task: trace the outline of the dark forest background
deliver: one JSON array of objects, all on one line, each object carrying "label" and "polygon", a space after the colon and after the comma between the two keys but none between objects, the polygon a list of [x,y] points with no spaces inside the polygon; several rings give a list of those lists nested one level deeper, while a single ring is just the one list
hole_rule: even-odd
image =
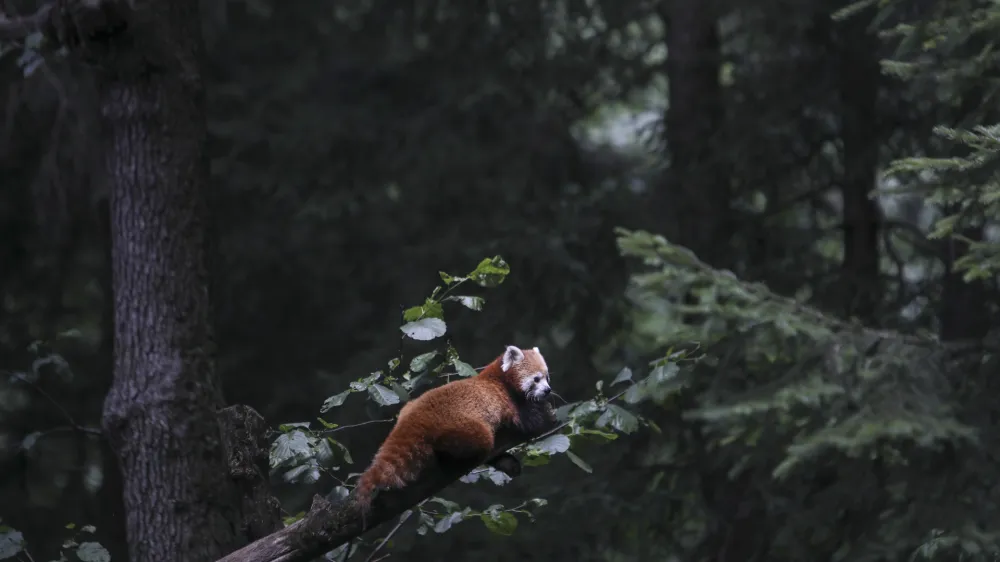
[{"label": "dark forest background", "polygon": [[[290,2],[213,0],[200,3],[206,50],[211,270],[218,369],[226,402],[253,406],[271,425],[313,419],[325,399],[399,355],[401,311],[422,301],[440,281],[438,271],[467,272],[484,258],[501,254],[512,270],[505,283],[484,293],[486,307],[449,316],[450,343],[474,366],[484,365],[510,344],[541,347],[551,367],[554,388],[568,400],[584,400],[625,365],[638,372],[676,348],[696,349],[699,359],[683,367],[675,389],[636,409],[653,424],[599,446],[573,448],[594,470],[589,474],[562,455],[504,486],[455,484],[443,496],[478,508],[540,496],[549,502],[506,537],[472,520],[439,534],[403,528],[385,550],[394,559],[642,561],[649,560],[994,560],[1000,551],[997,387],[997,169],[998,3],[972,0],[864,1],[847,14],[842,0],[641,0]],[[30,43],[0,43],[0,443],[0,518],[26,538],[35,561],[56,559],[72,525],[92,525],[114,561],[127,559],[121,476],[98,430],[112,376],[110,235],[97,77],[85,63],[36,52]],[[375,423],[337,433],[360,472],[390,427]],[[287,516],[301,511],[332,482],[288,484],[276,473],[271,481]],[[359,399],[346,403],[326,418],[343,425],[392,417],[394,410]],[[7,13],[32,10],[30,2],[6,2]]]}]

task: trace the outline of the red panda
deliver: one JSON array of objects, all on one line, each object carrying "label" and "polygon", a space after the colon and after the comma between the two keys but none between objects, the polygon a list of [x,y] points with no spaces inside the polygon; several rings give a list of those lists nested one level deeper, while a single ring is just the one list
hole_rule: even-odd
[{"label": "red panda", "polygon": [[551,391],[548,367],[537,346],[526,352],[515,346],[507,346],[505,352],[475,376],[454,381],[428,391],[406,404],[401,410],[395,425],[377,452],[368,468],[358,479],[353,496],[362,513],[368,513],[375,491],[386,489],[399,489],[419,478],[421,471],[432,463],[451,460],[474,461],[479,464],[487,463],[514,477],[520,472],[520,464],[514,456],[504,453],[490,459],[498,434],[505,441],[513,436],[525,439],[539,436],[555,425],[554,411],[548,400]]}]

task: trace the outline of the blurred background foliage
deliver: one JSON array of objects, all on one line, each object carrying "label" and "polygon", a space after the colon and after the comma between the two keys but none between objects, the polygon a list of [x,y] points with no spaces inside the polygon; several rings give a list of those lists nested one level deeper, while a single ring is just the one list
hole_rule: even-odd
[{"label": "blurred background foliage", "polygon": [[[543,348],[560,395],[578,401],[626,364],[637,371],[676,348],[702,357],[679,373],[675,390],[641,409],[657,426],[580,454],[595,470],[586,475],[563,456],[504,487],[456,484],[446,496],[483,507],[499,494],[510,504],[538,495],[550,500],[536,522],[505,538],[473,525],[439,536],[398,533],[391,551],[412,559],[539,560],[993,560],[1000,547],[996,396],[998,136],[996,35],[1000,5],[988,0],[811,0],[640,0],[297,2],[203,1],[208,60],[215,255],[213,279],[220,366],[228,402],[251,404],[273,424],[312,417],[324,399],[398,355],[401,309],[420,303],[444,271],[470,271],[483,256],[503,255],[511,277],[486,295],[487,308],[449,320],[451,342],[474,367],[487,363],[508,343]],[[93,434],[110,379],[108,249],[98,123],[89,70],[57,59],[38,64],[12,51],[0,57],[0,292],[0,518],[23,531],[41,560],[55,557],[69,522],[91,523],[116,560],[124,557],[119,481],[106,448]],[[373,424],[339,433],[360,471],[389,427]],[[389,417],[387,410],[357,400],[335,411],[341,425]],[[289,514],[305,508],[315,488],[274,484]],[[30,2],[6,1],[7,10],[32,8]]]}]

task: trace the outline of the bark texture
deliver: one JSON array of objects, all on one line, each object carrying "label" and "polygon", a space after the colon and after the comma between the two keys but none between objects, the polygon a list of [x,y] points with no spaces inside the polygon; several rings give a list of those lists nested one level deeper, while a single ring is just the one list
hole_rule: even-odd
[{"label": "bark texture", "polygon": [[106,131],[106,160],[109,181],[114,309],[114,380],[104,406],[103,425],[119,461],[124,480],[124,501],[131,562],[197,562],[216,559],[238,546],[239,491],[229,478],[227,453],[217,412],[223,403],[215,374],[206,257],[206,188],[208,173],[204,152],[206,131],[203,87],[199,69],[203,49],[197,0],[135,3],[114,25],[83,39],[83,49],[100,73],[100,107]]}]

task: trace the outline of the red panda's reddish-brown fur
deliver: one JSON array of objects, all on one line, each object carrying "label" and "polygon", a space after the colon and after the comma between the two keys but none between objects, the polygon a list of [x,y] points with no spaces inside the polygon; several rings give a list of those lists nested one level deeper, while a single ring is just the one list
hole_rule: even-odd
[{"label": "red panda's reddish-brown fur", "polygon": [[368,511],[374,493],[380,489],[401,488],[419,478],[421,471],[432,463],[448,458],[485,463],[492,453],[498,432],[511,432],[528,437],[540,435],[554,423],[551,407],[546,400],[550,391],[548,367],[538,348],[523,351],[515,346],[507,346],[506,351],[475,376],[454,381],[430,390],[409,402],[401,410],[395,425],[377,452],[367,470],[359,477],[353,495],[363,513]]}]

